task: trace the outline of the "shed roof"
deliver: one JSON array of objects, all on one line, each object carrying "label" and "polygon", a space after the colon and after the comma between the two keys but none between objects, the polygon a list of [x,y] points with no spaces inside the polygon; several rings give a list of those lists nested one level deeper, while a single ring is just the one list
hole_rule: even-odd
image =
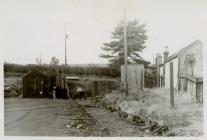
[{"label": "shed roof", "polygon": [[66,80],[79,80],[81,78],[73,76],[72,76],[68,76],[67,75]]},{"label": "shed roof", "polygon": [[28,77],[33,74],[40,75],[44,77],[49,77],[38,70],[34,70],[29,72],[23,76],[23,79],[27,77]]},{"label": "shed roof", "polygon": [[150,62],[143,59],[139,59],[135,60],[137,62],[135,64],[139,63],[137,64],[142,64],[146,65],[150,64]]},{"label": "shed roof", "polygon": [[199,40],[197,40],[195,41],[189,45],[183,48],[177,52],[168,57],[166,61],[167,62],[173,59],[178,57],[178,55],[190,48],[196,46],[197,44],[201,44],[202,42]]}]

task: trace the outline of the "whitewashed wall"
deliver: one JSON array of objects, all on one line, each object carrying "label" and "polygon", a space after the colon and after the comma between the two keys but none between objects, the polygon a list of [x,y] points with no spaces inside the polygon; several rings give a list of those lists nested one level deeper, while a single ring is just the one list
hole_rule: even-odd
[{"label": "whitewashed wall", "polygon": [[160,66],[160,78],[162,74],[163,76],[164,73],[163,69],[164,71],[163,66]]}]

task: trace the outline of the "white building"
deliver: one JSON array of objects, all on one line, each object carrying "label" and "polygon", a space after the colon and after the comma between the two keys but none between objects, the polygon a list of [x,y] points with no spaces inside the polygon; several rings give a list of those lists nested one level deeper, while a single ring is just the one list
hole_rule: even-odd
[{"label": "white building", "polygon": [[166,59],[162,65],[158,65],[160,66],[159,71],[160,69],[160,79],[162,78],[161,75],[164,75],[164,84],[165,88],[170,88],[170,64],[172,61],[173,65],[173,73],[174,89],[177,90],[183,90],[189,93],[194,101],[202,102],[203,96],[203,77],[202,56],[203,50],[202,52],[203,45],[201,41],[198,40],[185,47],[174,54],[166,58]]}]

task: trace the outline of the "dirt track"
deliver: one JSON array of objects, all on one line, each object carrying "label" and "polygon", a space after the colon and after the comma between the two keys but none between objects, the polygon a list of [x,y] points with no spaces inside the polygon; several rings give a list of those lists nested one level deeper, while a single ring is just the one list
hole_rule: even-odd
[{"label": "dirt track", "polygon": [[135,126],[130,124],[118,117],[117,113],[112,113],[102,108],[97,107],[88,100],[79,100],[75,101],[71,100],[63,100],[41,99],[5,99],[5,135],[8,136],[138,136],[148,136],[140,130]]}]

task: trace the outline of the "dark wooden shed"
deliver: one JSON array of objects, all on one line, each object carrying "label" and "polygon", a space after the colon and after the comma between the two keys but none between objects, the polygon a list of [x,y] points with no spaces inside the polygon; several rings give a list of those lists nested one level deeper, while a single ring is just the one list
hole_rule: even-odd
[{"label": "dark wooden shed", "polygon": [[23,97],[26,98],[42,98],[47,97],[45,98],[49,97],[49,80],[48,76],[47,76],[39,71],[37,70],[33,70],[35,71],[32,71],[27,74],[23,77]]}]

